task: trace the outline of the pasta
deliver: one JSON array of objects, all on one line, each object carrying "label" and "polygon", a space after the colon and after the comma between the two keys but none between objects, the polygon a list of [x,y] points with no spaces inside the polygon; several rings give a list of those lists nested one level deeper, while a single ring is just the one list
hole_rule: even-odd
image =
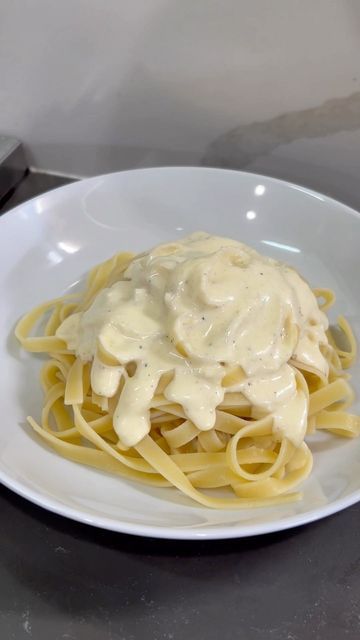
[{"label": "pasta", "polygon": [[[323,371],[307,363],[297,354],[298,334],[287,318],[283,319],[281,345],[287,348],[289,340],[295,345],[286,363],[286,373],[293,381],[298,399],[306,409],[305,431],[287,431],[288,407],[281,413],[269,409],[265,402],[252,402],[249,387],[255,379],[244,372],[243,366],[221,362],[215,371],[218,377],[221,364],[221,380],[215,384],[208,376],[206,389],[217,396],[211,414],[214,424],[209,427],[209,417],[194,413],[193,406],[177,401],[171,367],[152,377],[152,388],[141,387],[135,401],[129,383],[146,370],[147,362],[130,357],[121,361],[96,336],[96,353],[84,355],[70,336],[76,324],[101,302],[100,294],[122,281],[129,288],[129,274],[135,273],[144,258],[127,253],[120,253],[90,270],[84,293],[63,296],[41,305],[24,316],[16,327],[16,337],[26,351],[47,354],[40,376],[44,397],[41,420],[27,419],[35,432],[60,455],[74,462],[157,487],[175,487],[197,503],[210,508],[231,508],[263,506],[300,499],[299,484],[311,473],[313,458],[304,436],[323,429],[343,438],[360,435],[360,418],[346,411],[355,398],[346,372],[356,357],[356,343],[348,322],[341,316],[336,330],[327,328],[319,342],[319,352],[325,363]],[[119,435],[115,417],[123,429],[127,416],[119,413],[119,405],[135,410],[144,401],[146,395],[147,419],[138,411],[130,424],[143,430],[136,441]],[[334,293],[325,289],[315,289],[314,294],[322,311],[327,311],[334,302]],[[188,364],[190,347],[185,338],[173,346],[178,359]],[[155,255],[177,255],[179,244],[173,244]],[[101,381],[105,375],[112,392],[106,395]],[[228,262],[230,248],[221,246],[221,250]],[[268,270],[279,267],[272,261],[268,261]],[[239,261],[240,250],[230,245]],[[138,337],[131,334],[131,345]],[[257,264],[253,251],[250,258]],[[231,252],[231,264],[233,269],[234,258]],[[194,388],[194,376],[189,386]],[[278,415],[278,427],[273,426]],[[136,293],[141,300],[144,294]]]}]

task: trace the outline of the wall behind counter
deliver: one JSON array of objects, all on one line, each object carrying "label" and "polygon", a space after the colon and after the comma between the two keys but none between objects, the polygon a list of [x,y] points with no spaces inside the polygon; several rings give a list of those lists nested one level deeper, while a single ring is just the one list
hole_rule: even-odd
[{"label": "wall behind counter", "polygon": [[0,12],[0,132],[17,136],[25,143],[31,164],[37,168],[83,176],[127,168],[166,164],[203,164],[248,169],[292,179],[354,201],[360,170],[360,3],[355,0],[117,0],[36,0],[2,0]]}]

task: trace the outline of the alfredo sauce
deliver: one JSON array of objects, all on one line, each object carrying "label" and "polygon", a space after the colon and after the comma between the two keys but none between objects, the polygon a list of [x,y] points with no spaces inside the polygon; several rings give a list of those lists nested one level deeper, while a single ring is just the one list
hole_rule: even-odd
[{"label": "alfredo sauce", "polygon": [[[217,407],[223,400],[225,392],[241,392],[256,409],[273,415],[273,431],[297,445],[303,440],[307,422],[308,398],[299,385],[292,362],[326,377],[328,365],[320,349],[327,342],[326,331],[328,322],[308,284],[290,267],[260,255],[253,249],[237,241],[197,232],[184,239],[161,245],[134,258],[119,281],[100,292],[86,312],[73,314],[60,325],[57,334],[84,361],[92,361],[91,383],[94,393],[110,398],[117,394],[122,377],[125,381],[114,414],[114,428],[124,446],[135,446],[150,431],[150,406],[162,374],[171,373],[163,394],[169,402],[181,405],[187,417],[200,431],[214,428]],[[105,353],[118,364],[105,364],[100,353]]]}]

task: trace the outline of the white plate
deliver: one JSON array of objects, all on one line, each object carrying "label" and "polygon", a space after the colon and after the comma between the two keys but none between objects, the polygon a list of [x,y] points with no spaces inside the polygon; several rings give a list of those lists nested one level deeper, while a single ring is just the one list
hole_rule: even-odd
[{"label": "white plate", "polygon": [[[119,250],[143,250],[157,243],[178,237],[199,229],[236,238],[252,245],[259,251],[291,263],[315,286],[329,286],[337,292],[336,312],[344,312],[360,337],[360,296],[359,275],[360,217],[355,211],[331,199],[301,187],[266,177],[238,172],[197,168],[159,168],[112,174],[78,182],[38,197],[16,208],[0,219],[0,226],[1,362],[0,383],[2,402],[2,418],[0,424],[0,480],[17,493],[48,509],[74,519],[111,530],[157,537],[185,539],[240,537],[285,529],[318,519],[347,507],[360,499],[360,440],[350,441],[328,436],[315,438],[311,445],[315,458],[313,474],[303,485],[304,500],[297,504],[242,511],[216,511],[194,505],[174,489],[152,489],[66,461],[33,436],[23,421],[26,415],[40,416],[41,400],[38,377],[41,358],[21,353],[12,335],[13,326],[21,314],[38,303],[68,290],[95,264]],[[352,383],[359,389],[360,371],[357,365]]]}]

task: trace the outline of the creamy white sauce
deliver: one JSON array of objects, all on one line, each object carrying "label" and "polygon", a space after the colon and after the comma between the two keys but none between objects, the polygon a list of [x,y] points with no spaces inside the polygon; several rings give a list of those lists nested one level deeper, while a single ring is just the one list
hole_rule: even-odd
[{"label": "creamy white sauce", "polygon": [[[181,404],[187,417],[201,430],[209,430],[215,425],[215,409],[222,401],[225,391],[240,391],[252,404],[273,416],[274,432],[287,437],[297,446],[302,440],[306,429],[308,402],[302,390],[298,390],[294,370],[288,361],[306,365],[327,377],[328,367],[320,347],[327,342],[328,319],[319,309],[316,299],[308,284],[290,267],[258,254],[255,250],[237,241],[201,233],[196,233],[180,241],[162,245],[138,256],[130,263],[121,280],[99,293],[87,311],[69,316],[56,332],[84,361],[92,361],[91,384],[96,394],[108,397],[116,395],[122,376],[126,378],[114,415],[114,427],[122,443],[128,447],[137,444],[150,430],[149,409],[158,383],[163,373],[172,372],[173,376],[163,394],[169,401]],[[236,367],[241,367],[239,381],[225,389],[222,383],[225,376]],[[99,346],[119,363],[114,366],[104,364],[98,354]],[[135,373],[130,377],[125,368],[130,362],[135,364]]]}]

